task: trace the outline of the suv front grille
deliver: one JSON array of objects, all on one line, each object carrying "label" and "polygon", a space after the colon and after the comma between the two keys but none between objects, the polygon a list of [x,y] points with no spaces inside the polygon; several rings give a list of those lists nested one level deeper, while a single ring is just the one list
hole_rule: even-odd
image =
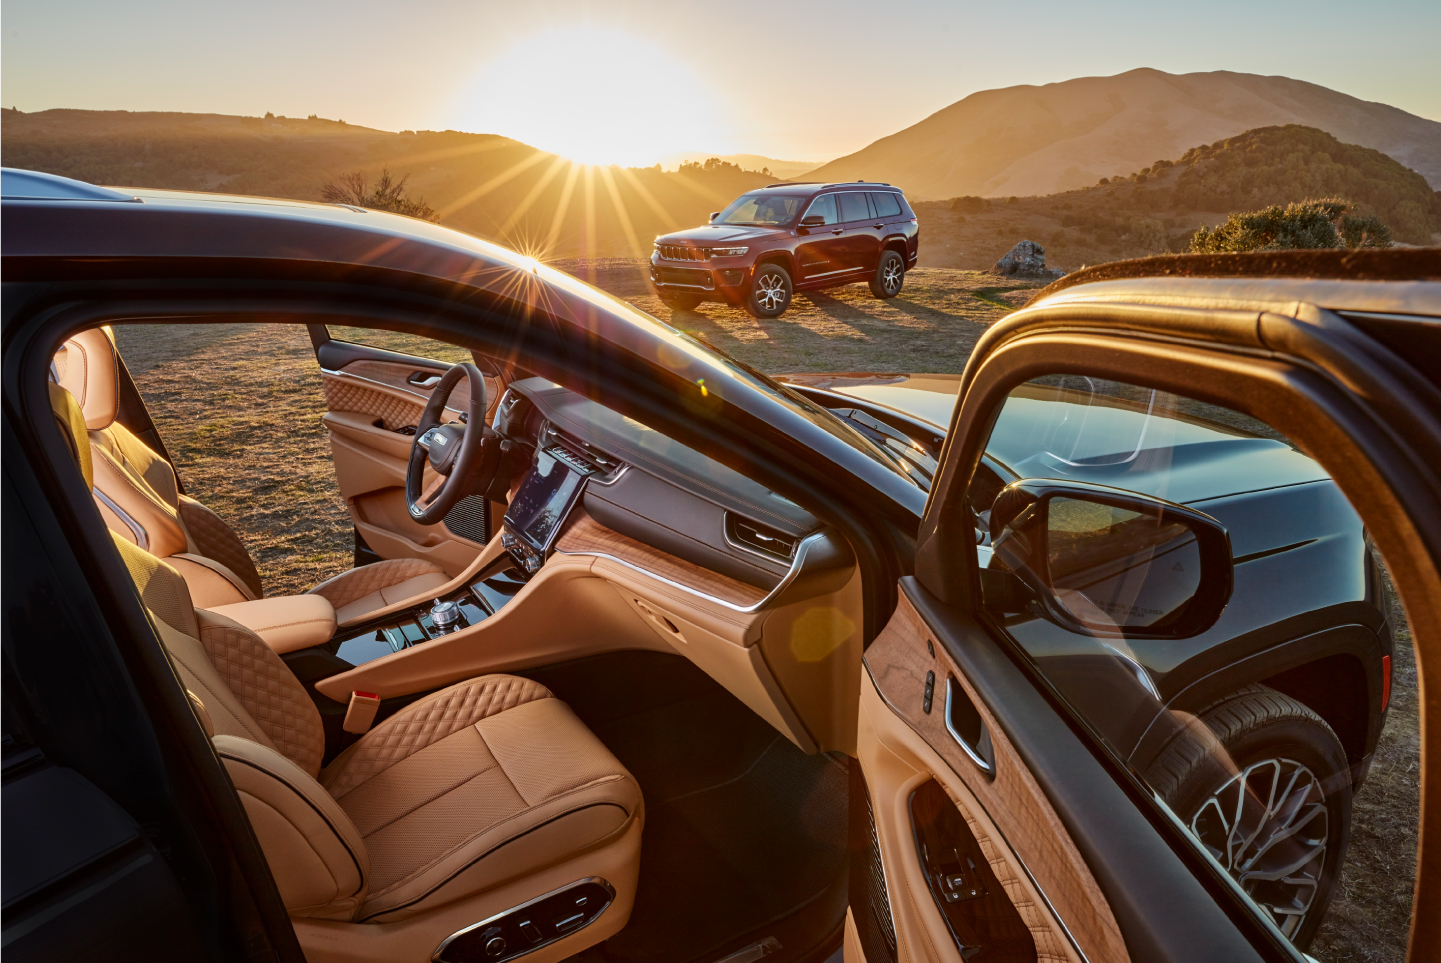
[{"label": "suv front grille", "polygon": [[662,258],[669,260],[692,261],[705,261],[709,259],[709,250],[705,248],[694,248],[684,245],[662,244],[657,246]]}]

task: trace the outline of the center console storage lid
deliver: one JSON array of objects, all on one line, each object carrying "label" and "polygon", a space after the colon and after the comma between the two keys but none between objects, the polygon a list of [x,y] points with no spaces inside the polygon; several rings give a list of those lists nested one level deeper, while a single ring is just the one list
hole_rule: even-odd
[{"label": "center console storage lid", "polygon": [[252,630],[276,652],[281,654],[322,644],[330,640],[336,631],[336,613],[330,601],[320,595],[307,594],[294,596],[282,596],[213,607],[207,610],[232,620]]}]

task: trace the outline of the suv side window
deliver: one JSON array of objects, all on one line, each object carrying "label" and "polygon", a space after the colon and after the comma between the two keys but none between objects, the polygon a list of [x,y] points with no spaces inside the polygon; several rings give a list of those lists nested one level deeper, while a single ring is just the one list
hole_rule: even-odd
[{"label": "suv side window", "polygon": [[815,199],[807,211],[805,216],[823,216],[825,226],[839,223],[835,194],[823,194]]},{"label": "suv side window", "polygon": [[901,208],[896,194],[885,192],[871,193],[872,202],[876,210],[877,217],[885,219],[892,218],[897,218],[901,216]]},{"label": "suv side window", "polygon": [[845,222],[865,221],[871,218],[869,206],[864,192],[851,191],[839,194],[840,221]]}]

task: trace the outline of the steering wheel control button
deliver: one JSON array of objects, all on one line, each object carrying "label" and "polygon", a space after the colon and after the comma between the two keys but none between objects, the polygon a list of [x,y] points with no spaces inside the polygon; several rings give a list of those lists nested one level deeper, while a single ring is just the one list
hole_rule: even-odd
[{"label": "steering wheel control button", "polygon": [[614,888],[604,879],[594,877],[578,881],[458,931],[442,942],[431,959],[440,963],[501,963],[526,956],[539,948],[566,938],[593,923],[608,909],[615,897]]}]

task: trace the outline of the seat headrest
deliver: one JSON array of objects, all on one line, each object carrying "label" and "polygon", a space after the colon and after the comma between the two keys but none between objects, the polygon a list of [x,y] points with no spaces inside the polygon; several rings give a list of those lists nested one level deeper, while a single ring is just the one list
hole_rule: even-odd
[{"label": "seat headrest", "polygon": [[93,467],[91,447],[84,418],[79,405],[68,390],[50,381],[47,385],[52,410],[62,433],[69,445],[88,488],[93,488]]},{"label": "seat headrest", "polygon": [[86,427],[93,431],[109,427],[117,418],[119,395],[118,357],[109,328],[101,327],[82,332],[67,340],[54,358],[56,380],[75,397],[83,414]]}]

